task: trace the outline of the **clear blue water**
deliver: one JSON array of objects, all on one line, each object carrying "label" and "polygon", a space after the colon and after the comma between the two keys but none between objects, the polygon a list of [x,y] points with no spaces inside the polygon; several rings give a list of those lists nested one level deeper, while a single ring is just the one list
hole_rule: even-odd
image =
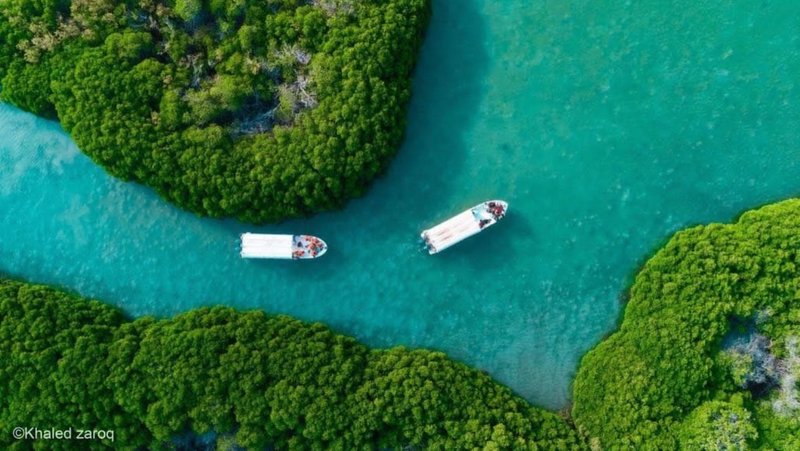
[{"label": "clear blue water", "polygon": [[[0,271],[67,287],[114,303],[133,315],[169,315],[201,305],[220,303],[320,320],[376,346],[403,345],[437,348],[488,372],[536,404],[555,408],[565,405],[579,357],[615,325],[621,306],[619,299],[636,268],[675,230],[696,223],[732,220],[743,210],[800,193],[800,105],[796,83],[800,74],[800,19],[793,1],[625,2],[434,0],[434,16],[415,79],[406,140],[389,172],[361,199],[352,202],[345,210],[276,226],[254,228],[236,222],[201,219],[163,203],[146,188],[112,179],[83,156],[58,126],[5,106],[0,107]],[[418,231],[489,197],[506,199],[512,204],[508,218],[483,234],[435,257],[419,252]],[[331,246],[327,256],[313,262],[244,262],[237,256],[237,235],[242,231],[301,232],[322,236]]]}]

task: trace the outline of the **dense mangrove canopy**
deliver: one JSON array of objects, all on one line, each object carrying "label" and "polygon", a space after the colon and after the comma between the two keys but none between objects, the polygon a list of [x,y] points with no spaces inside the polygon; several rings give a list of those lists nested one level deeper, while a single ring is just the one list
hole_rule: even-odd
[{"label": "dense mangrove canopy", "polygon": [[250,222],[273,221],[337,207],[351,197],[359,195],[388,162],[398,146],[404,126],[404,106],[409,98],[410,76],[430,11],[427,0],[3,0],[0,4],[0,99],[42,116],[58,119],[84,152],[118,178],[142,182],[179,206],[210,216],[234,216]]},{"label": "dense mangrove canopy", "polygon": [[648,262],[636,278],[620,329],[584,357],[574,385],[574,420],[597,443],[608,449],[636,449],[738,450],[749,449],[800,450],[800,244],[800,200],[791,200],[746,213],[735,224],[700,226],[678,233]]},{"label": "dense mangrove canopy", "polygon": [[[17,425],[51,428],[81,427],[115,431],[115,442],[60,442],[62,446],[74,449],[109,446],[126,449],[164,448],[188,432],[217,432],[219,444],[234,442],[252,449],[264,449],[269,445],[279,449],[399,449],[408,445],[432,449],[515,448],[572,449],[581,446],[577,433],[556,415],[533,407],[485,374],[455,362],[438,352],[402,349],[372,350],[319,324],[308,324],[282,316],[273,317],[258,311],[238,312],[228,308],[197,309],[168,320],[147,317],[128,322],[117,309],[49,288],[0,279],[0,415],[0,428]],[[0,447],[4,449],[16,443],[8,430],[0,432]]]}]

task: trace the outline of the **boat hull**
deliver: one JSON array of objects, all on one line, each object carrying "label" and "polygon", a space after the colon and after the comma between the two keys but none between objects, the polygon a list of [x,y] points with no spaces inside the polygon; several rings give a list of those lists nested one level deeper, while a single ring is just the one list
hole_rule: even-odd
[{"label": "boat hull", "polygon": [[241,244],[240,257],[248,259],[269,259],[298,260],[319,258],[327,252],[327,244],[320,238],[310,235],[263,234],[245,233],[241,235]]},{"label": "boat hull", "polygon": [[425,243],[428,252],[432,255],[440,252],[464,240],[485,230],[495,224],[504,217],[508,209],[508,203],[501,200],[490,200],[477,205],[433,227],[422,232],[421,237]]}]

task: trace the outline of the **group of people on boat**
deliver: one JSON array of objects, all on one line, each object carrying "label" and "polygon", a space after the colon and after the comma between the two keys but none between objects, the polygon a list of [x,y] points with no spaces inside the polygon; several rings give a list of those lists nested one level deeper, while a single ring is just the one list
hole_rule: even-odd
[{"label": "group of people on boat", "polygon": [[487,204],[488,211],[493,215],[496,220],[502,219],[505,214],[505,207],[501,204],[490,200]]},{"label": "group of people on boat", "polygon": [[309,256],[313,258],[317,257],[325,248],[325,244],[317,237],[307,235],[296,237],[292,254],[293,259],[300,259]]},{"label": "group of people on boat", "polygon": [[[505,213],[505,206],[499,203],[491,201],[484,204],[484,208],[473,210],[476,216],[479,220],[478,221],[479,228],[482,229],[494,221],[502,219]],[[492,217],[488,217],[487,213]]]}]

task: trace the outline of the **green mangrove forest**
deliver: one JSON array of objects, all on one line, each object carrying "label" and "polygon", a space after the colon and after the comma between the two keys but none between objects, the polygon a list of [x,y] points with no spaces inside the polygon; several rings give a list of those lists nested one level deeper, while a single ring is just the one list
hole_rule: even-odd
[{"label": "green mangrove forest", "polygon": [[[790,200],[745,213],[736,223],[699,226],[678,233],[645,264],[635,279],[620,328],[583,357],[574,385],[574,406],[560,415],[533,407],[485,374],[430,350],[370,349],[323,326],[256,311],[241,312],[221,307],[196,309],[167,320],[148,317],[130,320],[114,307],[51,288],[7,279],[0,280],[0,356],[0,428],[23,424],[44,427],[82,426],[116,430],[115,443],[93,442],[92,446],[174,448],[176,436],[213,432],[219,449],[230,447],[293,449],[480,449],[783,450],[800,449],[800,270],[800,200]],[[4,432],[0,437],[1,447],[25,447]],[[83,449],[86,443],[62,442],[62,446]]]},{"label": "green mangrove forest", "polygon": [[[82,427],[116,431],[114,443],[91,442],[95,446],[170,449],[171,439],[188,431],[220,433],[218,442],[234,442],[252,449],[356,449],[401,448],[408,445],[437,449],[536,447],[571,449],[581,445],[577,433],[556,415],[531,406],[483,373],[451,360],[439,352],[403,349],[371,350],[353,339],[332,332],[321,324],[308,324],[283,316],[271,317],[259,311],[240,312],[220,307],[194,310],[170,319],[140,318],[130,322],[115,308],[49,288],[4,279],[0,284],[0,382],[1,448],[29,445],[11,440],[9,425],[38,425],[42,427]],[[60,442],[80,450],[88,443]]]},{"label": "green mangrove forest", "polygon": [[797,386],[800,375],[800,200],[793,199],[747,212],[734,224],[713,224],[680,231],[646,263],[635,279],[619,330],[583,357],[574,385],[573,417],[580,428],[596,443],[612,449],[718,449],[733,450],[748,449],[787,450],[800,449],[800,393]]},{"label": "green mangrove forest", "polygon": [[405,106],[410,95],[410,77],[430,12],[429,0],[207,0],[7,0],[0,3],[0,99],[41,116],[58,119],[82,151],[116,177],[149,185],[166,199],[188,210],[214,217],[234,217],[251,222],[275,221],[339,207],[348,199],[361,194],[369,182],[387,166],[403,135]]}]

